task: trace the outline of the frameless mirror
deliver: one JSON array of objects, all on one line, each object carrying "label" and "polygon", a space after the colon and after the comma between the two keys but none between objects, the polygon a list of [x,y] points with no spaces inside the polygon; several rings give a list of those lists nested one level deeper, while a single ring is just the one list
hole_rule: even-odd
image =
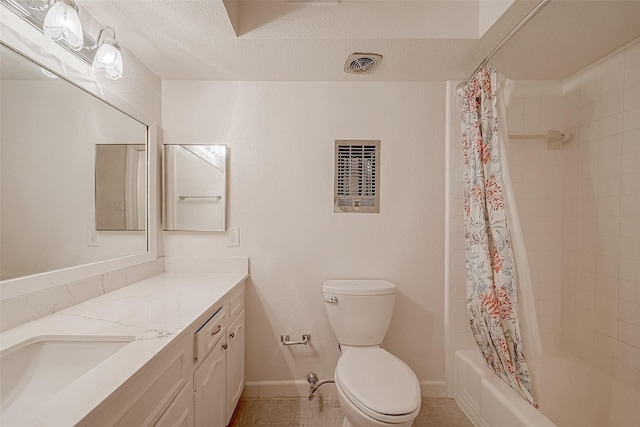
[{"label": "frameless mirror", "polygon": [[163,182],[164,229],[180,231],[225,231],[227,149],[226,145],[213,145],[181,144],[181,145],[164,145]]},{"label": "frameless mirror", "polygon": [[[144,124],[9,48],[1,44],[0,49],[0,268],[0,280],[12,279],[146,253],[148,249],[147,188],[147,150],[148,127]],[[129,165],[125,157],[121,180],[135,182],[135,193],[123,193],[110,200],[112,210],[122,207],[125,227],[109,226],[102,229],[96,191],[102,191],[103,185],[96,184],[96,147],[105,144],[124,147],[133,146]],[[108,176],[105,182],[107,186],[115,183],[116,176]]]}]

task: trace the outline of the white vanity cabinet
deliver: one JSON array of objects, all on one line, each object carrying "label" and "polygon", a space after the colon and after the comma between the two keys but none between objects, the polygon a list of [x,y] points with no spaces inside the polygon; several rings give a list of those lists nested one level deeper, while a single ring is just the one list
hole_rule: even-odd
[{"label": "white vanity cabinet", "polygon": [[194,426],[199,427],[225,427],[225,340],[221,337],[194,373],[193,397],[194,411]]},{"label": "white vanity cabinet", "polygon": [[226,329],[225,318],[227,311],[224,306],[196,332],[194,339],[194,350],[195,370],[193,374],[193,394],[194,416],[194,426],[201,427],[225,427],[225,350],[227,346],[225,338]]},{"label": "white vanity cabinet", "polygon": [[244,387],[245,377],[244,367],[245,329],[245,312],[242,310],[228,327],[226,336],[227,342],[226,354],[225,357],[226,361],[225,392],[225,415],[225,426],[230,423],[233,413],[238,403]]},{"label": "white vanity cabinet", "polygon": [[194,402],[194,427],[224,427],[229,424],[244,388],[245,336],[244,285],[239,285],[225,299],[223,308],[197,332],[195,339],[195,351],[194,355],[196,367],[193,378]]},{"label": "white vanity cabinet", "polygon": [[245,378],[244,372],[245,346],[244,284],[240,284],[224,299],[224,308],[219,310],[196,334],[194,340],[193,407],[193,427],[224,427],[229,424],[243,390]]},{"label": "white vanity cabinet", "polygon": [[119,426],[124,427],[137,426],[142,427],[168,424],[159,424],[160,420],[169,409],[179,412],[189,408],[176,408],[176,398],[186,390],[190,390],[188,377],[185,373],[184,366],[189,365],[193,350],[189,346],[192,342],[187,335],[180,338],[170,350],[160,353],[143,368],[130,377],[128,381],[93,411],[78,423],[76,427],[111,426]]},{"label": "white vanity cabinet", "polygon": [[169,407],[155,425],[155,427],[193,427],[193,408],[192,404],[193,400],[192,385],[190,382],[183,387]]},{"label": "white vanity cabinet", "polygon": [[244,372],[245,346],[244,286],[239,286],[226,297],[224,307],[196,333],[194,358],[196,359],[196,367],[193,379],[194,401],[194,427],[224,427],[229,424],[243,390],[245,378]]},{"label": "white vanity cabinet", "polygon": [[194,322],[183,330],[178,338],[168,345],[142,368],[131,376],[128,381],[79,422],[76,426],[169,427],[225,427],[230,421],[244,386],[244,281],[216,302]]}]

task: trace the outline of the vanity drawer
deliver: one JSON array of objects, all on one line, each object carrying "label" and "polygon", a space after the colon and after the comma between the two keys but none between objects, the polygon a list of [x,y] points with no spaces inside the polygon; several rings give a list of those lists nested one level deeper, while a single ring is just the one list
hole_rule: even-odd
[{"label": "vanity drawer", "polygon": [[225,310],[221,307],[204,325],[195,332],[194,343],[194,358],[200,360],[204,358],[215,345],[219,339],[224,336],[225,324]]},{"label": "vanity drawer", "polygon": [[244,308],[244,282],[239,285],[228,295],[226,304],[227,308],[228,316],[229,321],[232,321]]}]

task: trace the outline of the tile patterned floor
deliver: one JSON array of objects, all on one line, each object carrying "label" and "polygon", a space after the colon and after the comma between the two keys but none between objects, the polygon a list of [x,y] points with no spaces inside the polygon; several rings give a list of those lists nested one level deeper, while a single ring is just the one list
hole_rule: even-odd
[{"label": "tile patterned floor", "polygon": [[[276,427],[341,427],[343,418],[337,399],[327,398],[318,398],[310,402],[305,398],[280,398],[276,399],[241,399],[229,427],[255,427],[259,426]],[[439,398],[423,398],[421,410],[414,422],[413,427],[473,427],[473,425],[467,418],[453,399]]]}]

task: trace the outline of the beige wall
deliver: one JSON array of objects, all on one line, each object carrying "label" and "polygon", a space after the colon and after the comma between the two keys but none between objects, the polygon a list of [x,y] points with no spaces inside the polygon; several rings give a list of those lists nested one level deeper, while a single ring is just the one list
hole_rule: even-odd
[{"label": "beige wall", "polygon": [[[435,388],[441,387],[444,379],[444,171],[445,85],[441,83],[287,83],[164,81],[163,86],[163,126],[165,143],[227,143],[230,149],[228,226],[240,228],[240,248],[226,248],[227,233],[163,233],[166,256],[212,256],[241,255],[250,257],[250,279],[247,289],[247,381],[302,381],[311,369],[323,379],[332,377],[339,352],[325,314],[321,290],[323,281],[332,278],[383,278],[399,286],[395,315],[384,346],[407,362],[421,381],[436,381]],[[333,175],[333,145],[335,139],[381,139],[381,212],[377,214],[335,214],[332,209]],[[305,333],[312,334],[312,346],[282,347],[279,335],[288,333],[295,340]]]}]

